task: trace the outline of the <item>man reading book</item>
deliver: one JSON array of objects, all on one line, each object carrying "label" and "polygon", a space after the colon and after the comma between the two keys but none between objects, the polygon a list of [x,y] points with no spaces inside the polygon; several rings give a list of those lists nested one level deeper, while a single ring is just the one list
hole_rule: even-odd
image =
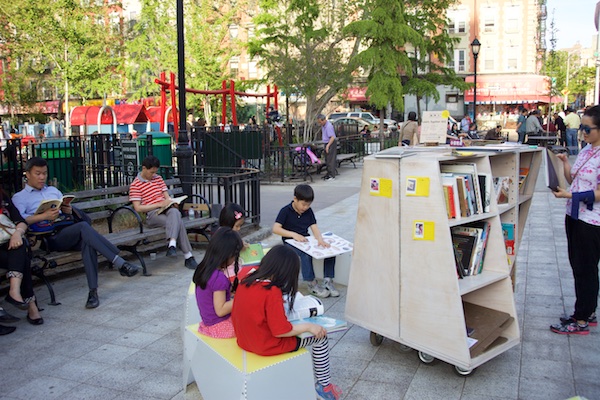
[{"label": "man reading book", "polygon": [[[192,254],[192,250],[185,227],[183,223],[179,209],[172,205],[177,205],[169,195],[166,185],[163,180],[157,173],[160,163],[157,157],[150,155],[145,158],[142,162],[142,170],[134,180],[130,186],[129,198],[137,212],[143,212],[147,213],[147,217],[146,222],[149,227],[156,227],[161,226],[165,227],[166,237],[169,242],[166,255],[169,257],[176,257],[176,248],[177,242],[183,252],[185,260],[184,264],[187,268],[195,270],[198,264]],[[166,211],[162,212],[160,211],[167,206]]]},{"label": "man reading book", "polygon": [[[66,251],[76,249],[81,250],[82,257],[88,283],[89,293],[85,308],[96,308],[99,304],[97,291],[98,283],[98,268],[97,253],[101,254],[118,268],[121,275],[130,277],[136,275],[140,267],[129,263],[119,256],[119,249],[96,231],[86,222],[75,222],[49,235],[47,242],[50,251]],[[33,157],[26,162],[25,169],[27,183],[24,189],[14,195],[12,199],[14,204],[29,225],[43,221],[55,221],[62,215],[73,214],[73,209],[70,204],[61,203],[61,207],[52,207],[41,213],[35,214],[41,202],[48,199],[62,199],[63,195],[57,188],[46,185],[48,174],[47,161],[39,157]]]}]

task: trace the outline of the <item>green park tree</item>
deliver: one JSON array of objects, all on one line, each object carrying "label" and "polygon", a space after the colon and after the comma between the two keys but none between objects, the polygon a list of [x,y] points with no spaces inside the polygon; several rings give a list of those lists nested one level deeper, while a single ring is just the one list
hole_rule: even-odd
[{"label": "green park tree", "polygon": [[[355,37],[363,37],[366,49],[362,51],[350,62],[354,68],[362,68],[368,75],[368,88],[366,93],[370,103],[380,110],[384,110],[390,102],[395,109],[403,110],[403,89],[400,71],[412,71],[411,61],[404,49],[407,43],[420,44],[422,37],[415,29],[408,25],[405,16],[405,2],[400,0],[374,0],[368,4],[364,19],[351,22],[345,27],[345,32]],[[383,132],[383,112],[380,112],[380,132]],[[383,141],[383,135],[379,136]]]},{"label": "green park tree", "polygon": [[[94,98],[121,92],[121,82],[120,75],[123,63],[119,30],[119,24],[113,24],[108,17],[110,11],[104,7],[88,4],[84,5],[76,0],[24,0],[17,2],[0,0],[1,34],[5,41],[2,51],[2,55],[8,66],[5,70],[6,89],[13,91],[19,89],[12,86],[16,83],[29,86],[33,90],[41,84],[50,84],[56,87],[68,105],[69,96],[75,95],[85,98]],[[7,101],[12,101],[20,96],[14,93],[7,93]],[[68,113],[66,120],[69,129]]]},{"label": "green park tree", "polygon": [[462,78],[456,75],[454,69],[446,67],[453,56],[454,45],[460,40],[450,36],[447,27],[447,9],[458,2],[455,0],[407,0],[405,4],[406,10],[405,16],[407,25],[421,35],[420,40],[410,43],[407,47],[411,65],[410,72],[406,71],[406,82],[404,86],[404,93],[408,95],[415,95],[417,102],[417,113],[420,124],[422,112],[420,104],[423,97],[432,98],[437,102],[441,99],[437,86],[444,85],[461,90],[466,90],[469,86]]},{"label": "green park tree", "polygon": [[313,140],[315,118],[332,98],[348,86],[352,80],[353,64],[349,63],[358,52],[359,40],[347,40],[343,28],[349,17],[360,13],[360,2],[341,2],[337,4],[322,0],[259,0],[259,6],[261,11],[253,20],[258,29],[256,38],[248,42],[249,51],[252,56],[259,56],[261,66],[267,71],[266,81],[277,85],[287,94],[294,94],[306,99],[305,131],[301,140],[306,141]]}]

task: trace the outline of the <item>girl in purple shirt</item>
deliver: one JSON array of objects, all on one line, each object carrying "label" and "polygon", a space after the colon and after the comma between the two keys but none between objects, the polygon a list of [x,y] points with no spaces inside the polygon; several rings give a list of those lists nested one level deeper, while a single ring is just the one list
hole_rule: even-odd
[{"label": "girl in purple shirt", "polygon": [[[231,296],[232,286],[224,272],[229,264],[237,262],[243,243],[238,233],[227,227],[221,227],[213,236],[209,244],[204,257],[196,269],[193,280],[196,285],[196,298],[201,320],[198,331],[203,334],[216,338],[227,338],[236,337],[230,317],[233,303]],[[235,287],[237,282],[233,282]]]}]

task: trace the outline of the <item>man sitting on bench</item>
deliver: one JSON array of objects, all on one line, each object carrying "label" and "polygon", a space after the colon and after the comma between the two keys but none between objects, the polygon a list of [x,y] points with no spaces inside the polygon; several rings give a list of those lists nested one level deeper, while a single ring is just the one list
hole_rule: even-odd
[{"label": "man sitting on bench", "polygon": [[[47,241],[49,251],[59,251],[80,250],[88,283],[89,293],[85,308],[95,308],[99,306],[99,300],[97,292],[98,282],[98,252],[118,268],[121,275],[130,277],[136,275],[140,267],[129,263],[119,256],[119,249],[111,243],[102,235],[96,231],[86,222],[79,222],[75,221],[70,225],[64,226],[48,236]],[[45,221],[54,221],[61,215],[73,215],[73,208],[69,205],[51,208],[40,214],[35,214],[42,200],[53,199],[62,199],[63,195],[57,188],[46,185],[48,174],[47,161],[39,157],[33,157],[26,162],[25,169],[27,183],[24,189],[14,195],[12,199],[15,206],[29,225]]]},{"label": "man sitting on bench", "polygon": [[177,241],[184,254],[185,261],[184,263],[185,267],[195,270],[198,264],[192,254],[192,249],[179,209],[175,207],[171,207],[164,212],[158,213],[162,207],[168,207],[171,202],[171,198],[162,177],[156,174],[160,165],[160,161],[157,157],[150,155],[145,158],[142,162],[142,170],[134,180],[130,187],[129,197],[136,212],[143,212],[147,213],[147,218],[146,222],[149,227],[156,227],[161,226],[165,227],[167,240],[169,240],[166,256],[171,257],[176,257],[176,247]]}]

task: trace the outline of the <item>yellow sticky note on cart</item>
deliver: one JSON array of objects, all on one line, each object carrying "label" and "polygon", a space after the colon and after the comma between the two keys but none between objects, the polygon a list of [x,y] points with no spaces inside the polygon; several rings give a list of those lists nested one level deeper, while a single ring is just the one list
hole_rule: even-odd
[{"label": "yellow sticky note on cart", "polygon": [[376,178],[372,177],[368,180],[370,180],[370,196],[385,197],[392,198],[392,180],[384,178]]},{"label": "yellow sticky note on cart", "polygon": [[423,240],[434,241],[434,231],[435,225],[433,221],[413,221],[412,227],[413,235],[412,233],[413,240]]},{"label": "yellow sticky note on cart", "polygon": [[430,188],[430,177],[417,177],[413,176],[411,177],[407,177],[406,186],[406,196],[413,196],[428,197]]}]

